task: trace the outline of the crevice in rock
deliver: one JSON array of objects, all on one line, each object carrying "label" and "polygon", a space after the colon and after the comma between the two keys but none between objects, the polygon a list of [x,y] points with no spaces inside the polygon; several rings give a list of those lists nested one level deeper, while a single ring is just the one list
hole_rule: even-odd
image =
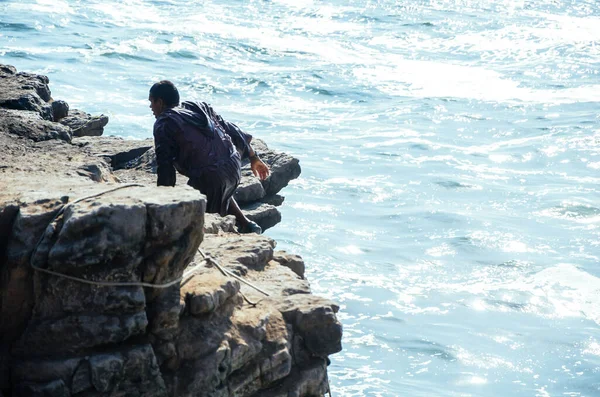
[{"label": "crevice in rock", "polygon": [[[19,211],[19,207],[17,204],[9,203],[0,208],[0,269],[4,269],[6,262],[6,249],[10,236],[13,225]],[[0,307],[2,307],[2,299],[0,294]],[[3,284],[0,280],[0,285],[4,285]],[[1,273],[3,276],[4,272]]]},{"label": "crevice in rock", "polygon": [[152,149],[152,146],[143,146],[126,151],[117,153],[111,156],[109,156],[111,160],[111,165],[114,170],[127,169],[132,167],[128,163],[138,158],[144,154],[149,150]]}]

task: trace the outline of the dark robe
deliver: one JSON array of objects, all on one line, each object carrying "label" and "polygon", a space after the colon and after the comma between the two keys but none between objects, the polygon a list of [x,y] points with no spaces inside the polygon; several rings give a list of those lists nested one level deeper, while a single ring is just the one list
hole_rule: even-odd
[{"label": "dark robe", "polygon": [[207,196],[207,212],[226,215],[229,202],[240,181],[241,159],[249,156],[249,143],[252,137],[242,131],[234,124],[226,121],[207,104],[202,102],[183,102],[181,106],[164,111],[157,119],[154,125],[154,135],[157,164],[158,186],[174,186],[176,182],[176,170],[189,178],[188,184],[197,189]]}]

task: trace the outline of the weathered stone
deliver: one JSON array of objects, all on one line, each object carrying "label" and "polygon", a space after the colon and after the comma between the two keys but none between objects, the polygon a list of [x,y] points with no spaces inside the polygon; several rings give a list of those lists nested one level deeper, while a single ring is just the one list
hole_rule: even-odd
[{"label": "weathered stone", "polygon": [[178,330],[179,320],[182,309],[180,302],[180,285],[176,284],[167,288],[160,294],[159,298],[149,303],[147,311],[150,325],[148,331],[155,336],[162,340],[172,340]]},{"label": "weathered stone", "polygon": [[234,372],[244,367],[250,362],[252,366],[256,366],[255,358],[259,356],[263,347],[262,343],[266,336],[266,325],[270,319],[268,315],[269,311],[255,308],[248,308],[245,310],[238,310],[234,312],[231,320],[234,325],[227,334],[228,341],[228,345],[231,351],[230,358],[230,371]]},{"label": "weathered stone", "polygon": [[[148,237],[153,243],[147,245],[146,249],[159,245],[164,246],[179,242],[183,246],[188,247],[185,257],[191,259],[202,239],[203,224],[204,220],[205,200],[191,188],[177,188],[159,187],[154,189],[153,196],[145,198],[148,215]],[[178,270],[182,270],[189,262],[183,261],[182,266]],[[192,229],[196,232],[190,235]]]},{"label": "weathered stone", "polygon": [[27,138],[37,142],[52,139],[59,139],[67,142],[71,141],[72,135],[70,129],[60,124],[45,120],[37,112],[29,111],[26,112],[8,109],[0,109],[0,133],[13,134],[17,136]]},{"label": "weathered stone", "polygon": [[31,315],[33,304],[33,272],[28,261],[45,228],[63,204],[59,199],[52,199],[38,200],[32,196],[30,203],[20,203],[20,209],[13,222],[11,234],[6,246],[4,263],[0,270],[1,274],[0,281],[0,319],[0,341],[2,345],[10,345],[22,332]]},{"label": "weathered stone", "polygon": [[108,392],[114,389],[122,376],[124,361],[122,356],[118,353],[111,354],[95,355],[90,358],[89,362],[91,370],[91,382],[97,391],[102,392]]},{"label": "weathered stone", "polygon": [[76,172],[80,175],[88,178],[95,182],[118,182],[118,178],[115,177],[105,163],[99,160],[90,164],[86,164],[78,168]]},{"label": "weathered stone", "polygon": [[248,395],[269,387],[271,383],[288,375],[292,366],[292,358],[289,349],[291,345],[288,340],[290,336],[286,325],[281,314],[275,311],[271,307],[262,305],[234,312],[232,320],[235,327],[228,333],[229,337],[228,342],[231,349],[231,368],[232,372],[229,378],[229,387],[234,395]]},{"label": "weathered stone", "polygon": [[130,153],[132,154],[142,152],[140,155],[130,160],[124,161],[126,157],[124,153],[121,153],[119,157],[116,157],[115,161],[117,164],[116,169],[123,168],[129,169],[132,168],[144,170],[148,172],[156,173],[156,158],[154,154],[154,148],[150,147],[142,146],[144,147],[137,148],[134,153]]},{"label": "weathered stone", "polygon": [[313,357],[312,353],[306,349],[305,341],[304,341],[303,337],[296,333],[293,333],[292,344],[292,350],[294,353],[294,364],[298,367],[302,368],[307,366],[311,361]]},{"label": "weathered stone", "polygon": [[248,268],[258,270],[263,268],[273,257],[273,249],[275,245],[275,241],[265,236],[250,234],[243,236],[233,235],[207,235],[202,243],[201,248],[207,252],[222,264],[232,264],[237,263],[243,265]]},{"label": "weathered stone", "polygon": [[[205,371],[207,363],[220,363],[218,369],[222,376],[210,377],[202,384],[204,388],[199,395],[212,395],[222,389],[222,381],[226,375],[228,388],[233,395],[246,395],[267,386],[271,382],[280,379],[289,373],[292,363],[291,355],[289,349],[291,345],[288,340],[291,336],[281,314],[267,306],[261,305],[255,308],[247,308],[234,311],[229,320],[216,313],[202,321],[190,318],[181,324],[183,330],[191,336],[195,336],[177,350],[184,351],[186,364],[180,368],[179,373],[184,368],[199,368],[201,362]],[[206,344],[198,344],[197,339],[211,342],[216,350],[206,350]],[[209,323],[213,327],[206,327],[205,323]]]},{"label": "weathered stone", "polygon": [[77,394],[83,392],[92,388],[92,378],[90,364],[88,360],[82,360],[76,370],[72,378],[71,386],[71,390],[72,394]]},{"label": "weathered stone", "polygon": [[90,201],[84,201],[71,205],[64,211],[63,220],[63,225],[48,255],[48,265],[50,269],[61,272],[67,272],[72,275],[79,275],[93,268],[103,268],[97,272],[105,280],[108,274],[113,281],[132,281],[137,278],[135,269],[139,266],[143,258],[139,255],[145,245],[147,212],[145,205],[139,199],[131,198],[120,198],[101,196]]},{"label": "weathered stone", "polygon": [[314,355],[320,357],[326,357],[331,354],[341,351],[342,327],[335,315],[340,308],[336,304],[326,299],[306,294],[298,294],[287,297],[280,302],[274,302],[283,315],[287,322],[294,326],[294,332],[298,333],[304,339],[307,349]]},{"label": "weathered stone", "polygon": [[246,169],[242,172],[242,177],[239,185],[234,195],[235,200],[240,204],[250,203],[262,199],[265,195],[265,191],[261,183],[260,179],[254,176],[250,170]]},{"label": "weathered stone", "polygon": [[[8,195],[17,196],[23,192],[32,191],[50,192],[60,190],[62,195],[70,191],[77,191],[77,187],[84,185],[90,186],[91,179],[77,171],[84,166],[101,162],[107,165],[103,159],[88,154],[80,148],[62,140],[52,139],[35,142],[15,135],[0,132],[0,195],[4,201]],[[59,124],[53,123],[63,129]]]},{"label": "weathered stone", "polygon": [[[259,286],[271,296],[285,296],[299,294],[310,294],[310,286],[308,281],[301,278],[287,267],[281,266],[276,261],[271,261],[260,272],[249,272],[247,278],[254,284]],[[261,295],[253,291],[248,291],[249,295],[259,299]]]},{"label": "weathered stone", "polygon": [[44,76],[26,73],[14,73],[12,69],[4,67],[0,70],[0,108],[31,111],[40,115],[43,119],[52,121],[53,117],[51,105],[46,102],[51,99],[48,84],[48,78]]},{"label": "weathered stone", "polygon": [[37,316],[51,316],[51,313],[72,313],[91,312],[107,314],[133,314],[143,311],[146,305],[145,295],[142,287],[138,286],[124,287],[118,287],[96,286],[85,284],[59,277],[49,277],[38,297],[36,305]]},{"label": "weathered stone", "polygon": [[292,357],[288,348],[282,348],[282,349],[267,357],[260,363],[260,372],[262,376],[261,381],[263,385],[269,385],[272,383],[289,375],[292,368]]},{"label": "weathered stone", "polygon": [[33,88],[43,101],[49,102],[51,99],[51,94],[50,90],[48,86],[49,80],[47,76],[41,75],[25,72],[19,72],[15,75],[20,80],[21,84],[21,88],[25,89],[29,89]]},{"label": "weathered stone", "polygon": [[78,137],[73,142],[92,155],[101,157],[107,159],[113,169],[116,170],[127,168],[127,164],[141,156],[150,149],[153,148],[154,143],[152,139],[138,140],[126,139],[114,136],[104,136],[100,137]]},{"label": "weathered stone", "polygon": [[291,343],[292,336],[291,329],[285,322],[282,315],[270,307],[268,310],[268,320],[265,325],[265,336],[263,342],[264,349],[261,353],[261,359],[258,363],[261,370],[261,383],[263,388],[267,388],[272,383],[289,375],[292,368],[293,360],[291,353],[292,344]]},{"label": "weathered stone", "polygon": [[68,116],[61,119],[57,122],[71,128],[73,136],[77,137],[86,136],[100,136],[103,134],[104,128],[109,121],[108,116],[103,115],[97,116],[92,116],[88,113],[73,109]]},{"label": "weathered stone", "polygon": [[277,262],[282,266],[288,267],[290,269],[296,274],[304,280],[305,266],[304,262],[300,256],[293,254],[289,254],[283,250],[274,252],[273,260]]},{"label": "weathered stone", "polygon": [[[186,379],[186,382],[179,382],[175,388],[173,395],[184,396],[215,397],[223,397],[230,396],[226,381],[228,373],[227,371],[230,351],[225,340],[214,348],[211,352],[213,354],[203,355],[191,360],[186,360],[178,370],[178,375],[180,379]],[[191,321],[198,322],[198,320],[189,318]],[[211,346],[213,341],[211,338]],[[203,335],[198,336],[203,338]]]},{"label": "weathered stone", "polygon": [[19,360],[14,363],[11,376],[18,383],[25,383],[29,382],[38,383],[44,383],[59,379],[68,384],[76,371],[80,362],[80,358],[57,358],[43,359],[38,357],[30,360]]},{"label": "weathered stone", "polygon": [[236,229],[235,225],[236,221],[235,217],[232,215],[222,217],[218,214],[211,214],[207,213],[205,216],[204,233],[212,234],[227,233],[235,233]]},{"label": "weathered stone", "polygon": [[154,148],[150,148],[138,157],[129,161],[124,164],[122,168],[141,170],[155,174],[157,171],[157,167],[155,150]]},{"label": "weathered stone", "polygon": [[167,396],[166,391],[166,387],[151,346],[149,345],[140,345],[127,350],[121,351],[124,363],[120,378],[121,379],[114,393],[116,396],[149,397]]},{"label": "weathered stone", "polygon": [[51,382],[45,383],[27,383],[17,385],[15,396],[39,397],[70,397],[71,395],[68,388],[62,380],[56,380]]},{"label": "weathered stone", "polygon": [[251,397],[286,397],[317,396],[324,396],[328,392],[327,367],[324,359],[313,359],[310,364],[302,368],[294,367],[288,376],[276,384],[271,386],[266,390],[262,390]]},{"label": "weathered stone", "polygon": [[17,71],[15,67],[11,65],[0,64],[0,78],[2,78],[13,75],[17,73]]},{"label": "weathered stone", "polygon": [[166,369],[168,371],[176,371],[178,367],[179,363],[176,346],[174,342],[166,341],[157,341],[153,343],[153,347],[157,360],[159,367]]},{"label": "weathered stone", "polygon": [[[120,169],[113,171],[116,177],[123,183],[141,183],[147,185],[157,185],[157,177],[156,173],[151,172],[137,169],[126,169]],[[187,178],[182,177],[178,176],[176,184],[178,186],[186,185]],[[199,195],[201,194],[198,192],[196,193]]]},{"label": "weathered stone", "polygon": [[[108,196],[99,197],[89,202],[79,202],[65,211],[62,227],[56,229],[56,238],[45,239],[51,243],[45,251],[41,245],[35,260],[44,259],[44,253],[49,251],[47,264],[53,269],[90,280],[107,281],[131,281],[140,280],[135,270],[143,263],[157,266],[154,278],[157,282],[170,281],[180,276],[185,266],[193,256],[202,236],[202,214],[205,202],[197,199],[185,200],[186,194],[180,193],[181,201],[156,193],[145,203],[136,198],[136,193],[145,196],[144,189],[139,191],[112,193],[108,199],[113,203],[109,206],[104,205],[102,199]],[[115,343],[145,331],[147,322],[145,312],[131,314],[130,316],[100,315],[113,305],[123,308],[139,308],[145,306],[140,294],[136,299],[131,288],[118,293],[90,294],[96,301],[96,315],[89,315],[87,309],[94,308],[75,305],[56,288],[60,285],[55,276],[44,276],[47,281],[42,284],[35,321],[31,323],[15,352],[22,355],[32,354],[33,350],[45,351],[59,348],[70,351],[107,343]],[[172,331],[177,325],[165,321],[165,315],[176,320],[179,315],[179,290],[168,299],[162,300],[154,296],[148,312],[154,315],[150,318],[152,331],[158,333],[157,324]],[[61,335],[72,334],[76,335],[61,347],[56,341]],[[72,289],[73,295],[77,297],[79,285],[75,284]],[[82,291],[90,291],[91,287],[85,284]],[[94,235],[95,231],[107,234]],[[74,314],[64,316],[64,311]],[[186,189],[191,194],[195,192],[191,189]],[[153,188],[159,192],[165,189]],[[45,346],[38,346],[40,340]],[[173,313],[174,305],[178,309]]]},{"label": "weathered stone", "polygon": [[260,225],[263,231],[269,228],[274,226],[281,221],[281,214],[277,208],[271,205],[258,202],[253,204],[242,207],[242,209],[247,218],[255,222]]},{"label": "weathered stone", "polygon": [[[227,305],[222,307],[220,311],[211,313],[201,319],[193,316],[184,316],[180,321],[180,333],[176,341],[179,358],[185,366],[194,361],[200,360],[206,357],[214,355],[226,339],[225,335],[229,331],[231,324],[229,317],[234,310],[234,305]],[[229,350],[227,345],[227,351],[229,355]]]},{"label": "weathered stone", "polygon": [[[202,245],[202,249],[209,255],[214,258],[223,266],[241,275],[258,287],[272,296],[281,296],[310,293],[310,287],[308,282],[300,277],[287,267],[281,265],[277,262],[271,261],[272,255],[272,241],[264,236],[248,235],[237,236],[233,235],[224,235],[220,236],[206,236],[205,240]],[[242,288],[246,294],[254,300],[263,298],[264,294],[242,284]],[[201,261],[202,257],[198,255],[194,260]]]},{"label": "weathered stone", "polygon": [[55,121],[56,122],[69,115],[69,106],[67,102],[60,100],[56,100],[51,103],[53,114],[53,121]]},{"label": "weathered stone", "polygon": [[268,204],[275,206],[280,206],[284,203],[285,197],[278,194],[275,194],[275,195],[263,197],[260,201],[263,203]]},{"label": "weathered stone", "polygon": [[260,376],[260,367],[254,363],[251,364],[230,375],[228,379],[228,387],[232,392],[233,395],[250,395],[261,389]]},{"label": "weathered stone", "polygon": [[181,288],[181,296],[186,302],[186,306],[190,314],[197,316],[207,314],[213,312],[218,309],[229,299],[239,293],[240,285],[238,281],[224,276],[215,269],[211,271],[205,271],[195,276]]},{"label": "weathered stone", "polygon": [[[301,171],[298,159],[287,154],[270,150],[262,140],[254,139],[252,142],[253,148],[259,153],[262,160],[269,165],[271,173],[267,180],[262,181],[263,187],[267,196],[271,196],[277,193],[288,184],[290,180],[295,179],[300,175]],[[248,169],[249,165],[244,168]]]},{"label": "weathered stone", "polygon": [[[30,323],[21,337],[13,347],[12,354],[20,356],[28,356],[48,354],[56,354],[66,352],[72,353],[100,345],[123,342],[133,336],[144,333],[147,325],[146,312],[121,316],[109,315],[89,315],[83,314],[66,316],[62,318]],[[69,338],[64,337],[69,334]]]},{"label": "weathered stone", "polygon": [[[182,276],[184,270],[194,257],[203,238],[203,217],[206,204],[204,198],[188,187],[178,188],[153,188],[161,194],[155,195],[152,199],[148,199],[147,207],[148,219],[146,224],[147,236],[147,243],[144,248],[144,262],[143,267],[145,271],[144,280],[158,284],[170,282]],[[156,304],[163,309],[157,310],[152,309],[152,313],[162,313],[171,319],[180,308],[179,285],[176,285],[177,291],[161,289],[148,290],[146,294],[147,301],[152,308]],[[155,333],[160,334],[158,325],[164,316],[153,314],[150,320],[150,328]],[[171,333],[173,322],[168,320],[165,324],[165,332]]]},{"label": "weathered stone", "polygon": [[[155,151],[153,146],[135,158],[124,163],[118,163],[115,173],[123,182],[141,182],[147,184],[157,184],[157,168]],[[187,181],[187,178],[180,175],[177,178],[177,185],[185,185]]]}]

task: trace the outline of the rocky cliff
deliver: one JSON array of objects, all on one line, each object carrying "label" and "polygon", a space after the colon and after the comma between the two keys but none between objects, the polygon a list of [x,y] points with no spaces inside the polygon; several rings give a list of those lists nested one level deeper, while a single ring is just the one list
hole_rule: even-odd
[{"label": "rocky cliff", "polygon": [[[181,182],[174,188],[155,187],[155,161],[152,140],[133,141],[100,136],[108,118],[70,109],[66,102],[52,99],[47,77],[17,71],[9,65],[0,66],[0,396],[318,396],[327,392],[327,357],[341,349],[341,326],[336,317],[337,304],[311,294],[301,257],[275,250],[275,241],[265,236],[236,234],[233,217],[222,218],[204,214],[205,198]],[[253,142],[273,171],[271,177],[261,183],[245,167],[244,179],[235,196],[249,216],[266,229],[282,219],[276,207],[284,200],[277,193],[301,172],[296,158],[268,149],[264,142]]]}]

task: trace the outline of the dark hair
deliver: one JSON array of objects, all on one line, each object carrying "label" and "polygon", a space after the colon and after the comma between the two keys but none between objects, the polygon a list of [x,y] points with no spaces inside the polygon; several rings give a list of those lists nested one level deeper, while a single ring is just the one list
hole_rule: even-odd
[{"label": "dark hair", "polygon": [[156,99],[162,99],[166,107],[174,107],[179,105],[180,96],[177,89],[174,84],[170,81],[166,80],[162,80],[151,87],[149,95]]}]

